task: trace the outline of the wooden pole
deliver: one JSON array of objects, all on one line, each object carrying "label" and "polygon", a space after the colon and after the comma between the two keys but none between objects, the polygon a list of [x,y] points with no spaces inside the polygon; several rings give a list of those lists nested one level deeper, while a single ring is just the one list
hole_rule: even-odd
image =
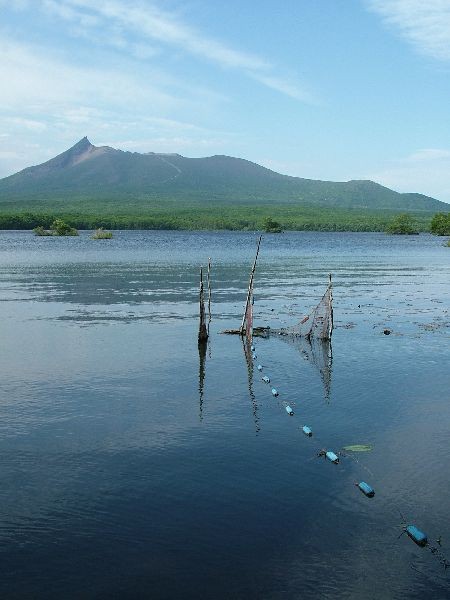
[{"label": "wooden pole", "polygon": [[255,258],[251,272],[250,277],[247,295],[245,308],[241,326],[239,331],[240,335],[243,335],[245,321],[248,305],[251,299],[251,292],[255,271],[261,242],[262,238],[262,235],[260,235],[259,239]]},{"label": "wooden pole", "polygon": [[205,342],[208,338],[208,334],[205,319],[204,294],[203,289],[203,269],[201,266],[200,271],[200,284],[199,301],[200,321],[199,325],[198,342]]}]

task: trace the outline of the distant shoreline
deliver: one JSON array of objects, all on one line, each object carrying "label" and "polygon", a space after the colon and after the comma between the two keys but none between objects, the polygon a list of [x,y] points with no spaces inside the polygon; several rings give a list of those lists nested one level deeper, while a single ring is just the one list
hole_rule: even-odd
[{"label": "distant shoreline", "polygon": [[[0,230],[31,230],[39,226],[49,228],[56,217],[62,219],[72,227],[82,230],[93,230],[101,227],[108,230],[164,230],[187,231],[264,231],[264,219],[270,217],[279,222],[283,231],[304,231],[385,232],[392,219],[400,211],[370,211],[337,209],[333,210],[307,207],[297,207],[263,206],[251,208],[244,206],[229,205],[213,208],[186,208],[172,211],[159,209],[120,214],[109,214],[105,211],[77,211],[72,205],[69,210],[27,210],[6,212],[0,210]],[[410,211],[416,229],[420,232],[429,232],[430,224],[434,213]]]}]

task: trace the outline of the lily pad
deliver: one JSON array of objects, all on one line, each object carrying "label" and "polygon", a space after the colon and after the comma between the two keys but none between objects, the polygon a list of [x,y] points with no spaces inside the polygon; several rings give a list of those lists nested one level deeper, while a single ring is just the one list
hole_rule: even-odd
[{"label": "lily pad", "polygon": [[357,445],[352,445],[346,446],[342,449],[345,451],[356,452],[367,452],[372,450],[373,446],[372,445],[364,444],[355,444]]}]

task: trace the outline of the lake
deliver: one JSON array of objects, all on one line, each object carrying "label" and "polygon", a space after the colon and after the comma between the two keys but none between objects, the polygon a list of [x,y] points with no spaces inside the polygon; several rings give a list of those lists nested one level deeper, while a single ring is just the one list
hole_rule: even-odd
[{"label": "lake", "polygon": [[[288,233],[263,237],[255,280],[255,325],[290,326],[312,310],[326,289],[329,271],[333,276],[335,328],[331,348],[272,337],[255,340],[257,362],[265,367],[262,373],[247,365],[240,337],[220,335],[221,330],[240,325],[258,234],[243,232],[114,232],[114,240],[90,240],[88,231],[75,238],[37,238],[30,232],[0,232],[1,367],[0,424],[0,474],[1,598],[289,599],[294,598],[450,598],[450,572],[440,561],[450,557],[450,249],[443,246],[443,239],[426,235],[403,237],[372,233]],[[209,344],[204,354],[197,346],[199,268],[210,256],[212,263],[212,315]],[[371,452],[344,452],[337,466],[316,455],[322,448],[337,452],[354,443],[371,445]],[[419,548],[402,530],[409,523],[428,533],[429,547]],[[376,496],[367,499],[354,484],[363,480],[373,486]],[[281,395],[274,399],[260,375],[267,374]],[[314,431],[310,439],[301,432],[305,423]],[[294,416],[286,414],[286,402],[293,408]]]}]

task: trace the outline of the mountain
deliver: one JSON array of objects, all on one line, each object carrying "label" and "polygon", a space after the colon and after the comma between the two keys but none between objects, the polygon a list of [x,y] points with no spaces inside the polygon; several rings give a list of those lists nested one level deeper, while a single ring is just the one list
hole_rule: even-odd
[{"label": "mountain", "polygon": [[90,201],[120,200],[122,206],[141,201],[147,205],[153,201],[190,201],[198,203],[253,204],[289,204],[330,208],[436,212],[448,210],[448,205],[430,197],[412,193],[398,193],[371,181],[357,180],[346,182],[320,181],[282,175],[247,160],[220,155],[203,158],[187,158],[178,154],[140,153],[119,150],[106,146],[96,147],[85,137],[69,149],[41,165],[29,167],[0,181],[0,205],[19,208],[24,204],[38,207],[50,201],[69,203],[72,207],[81,198],[84,205]]}]

